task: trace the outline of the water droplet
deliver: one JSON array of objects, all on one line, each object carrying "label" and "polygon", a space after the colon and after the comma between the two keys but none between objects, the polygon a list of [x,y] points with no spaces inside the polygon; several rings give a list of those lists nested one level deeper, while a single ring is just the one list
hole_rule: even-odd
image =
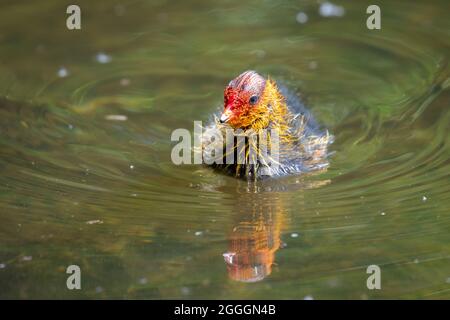
[{"label": "water droplet", "polygon": [[330,2],[325,2],[320,5],[319,12],[319,14],[324,17],[341,17],[345,14],[345,10],[343,6],[336,5]]},{"label": "water droplet", "polygon": [[111,62],[112,59],[111,56],[108,55],[104,53],[101,52],[96,55],[96,60],[98,63],[105,64]]},{"label": "water droplet", "polygon": [[296,21],[301,24],[303,24],[307,22],[308,21],[308,17],[306,13],[302,12],[299,12],[296,16]]},{"label": "water droplet", "polygon": [[68,70],[64,67],[62,67],[58,70],[57,75],[58,73],[58,77],[63,78],[68,76],[69,74]]}]

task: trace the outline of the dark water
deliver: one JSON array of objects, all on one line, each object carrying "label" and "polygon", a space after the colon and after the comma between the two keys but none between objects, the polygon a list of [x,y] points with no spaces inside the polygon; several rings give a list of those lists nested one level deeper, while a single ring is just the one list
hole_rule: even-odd
[{"label": "dark water", "polygon": [[[322,16],[317,1],[77,1],[82,11],[82,31],[70,31],[65,28],[66,3],[55,1],[2,1],[0,8],[0,293],[0,298],[288,298],[303,299],[450,298],[450,144],[449,75],[450,29],[448,1],[377,1],[382,11],[382,30],[367,30],[366,23],[368,1],[340,1],[339,17]],[[193,120],[208,120],[221,104],[224,84],[246,69],[254,69],[283,83],[302,94],[317,120],[335,136],[329,170],[314,174],[250,183],[221,175],[200,165],[175,166],[171,161],[171,132],[178,127],[193,130]],[[66,266],[77,264],[82,272],[82,290],[69,291],[66,287]],[[366,267],[373,264],[381,267],[381,290],[368,290]]]}]

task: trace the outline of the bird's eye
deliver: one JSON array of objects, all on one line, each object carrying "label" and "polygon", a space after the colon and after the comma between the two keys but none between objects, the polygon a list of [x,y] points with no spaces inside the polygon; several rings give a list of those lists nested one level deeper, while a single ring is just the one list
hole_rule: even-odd
[{"label": "bird's eye", "polygon": [[258,96],[255,95],[251,97],[250,96],[249,103],[252,105],[256,104],[258,100]]}]

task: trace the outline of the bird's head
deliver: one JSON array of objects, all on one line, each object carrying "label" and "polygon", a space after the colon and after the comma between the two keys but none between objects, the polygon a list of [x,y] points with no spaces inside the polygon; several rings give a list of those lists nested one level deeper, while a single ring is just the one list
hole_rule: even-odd
[{"label": "bird's head", "polygon": [[224,94],[224,109],[219,121],[227,124],[236,129],[249,129],[247,128],[259,129],[267,127],[270,119],[270,102],[268,98],[270,95],[270,90],[273,84],[254,71],[246,71],[231,81],[225,89]]}]

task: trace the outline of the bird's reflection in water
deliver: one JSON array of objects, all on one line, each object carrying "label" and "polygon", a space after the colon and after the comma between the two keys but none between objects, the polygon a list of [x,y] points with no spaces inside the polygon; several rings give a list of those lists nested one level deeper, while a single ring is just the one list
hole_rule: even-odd
[{"label": "bird's reflection in water", "polygon": [[[223,255],[227,268],[228,274],[230,279],[243,282],[256,282],[262,280],[271,274],[273,266],[275,262],[275,254],[281,245],[281,232],[285,227],[286,214],[282,204],[286,199],[288,194],[286,188],[278,186],[258,186],[251,184],[244,189],[247,191],[240,190],[236,203],[235,220],[234,226],[230,233],[228,251]],[[329,183],[328,180],[297,184],[294,190],[317,187]]]},{"label": "bird's reflection in water", "polygon": [[277,195],[267,200],[267,194],[261,194],[244,194],[244,199],[240,199],[236,214],[237,220],[229,238],[229,251],[223,254],[227,266],[228,272],[231,279],[239,281],[250,282],[260,281],[271,273],[274,261],[275,253],[280,246],[280,234],[284,213]]}]

